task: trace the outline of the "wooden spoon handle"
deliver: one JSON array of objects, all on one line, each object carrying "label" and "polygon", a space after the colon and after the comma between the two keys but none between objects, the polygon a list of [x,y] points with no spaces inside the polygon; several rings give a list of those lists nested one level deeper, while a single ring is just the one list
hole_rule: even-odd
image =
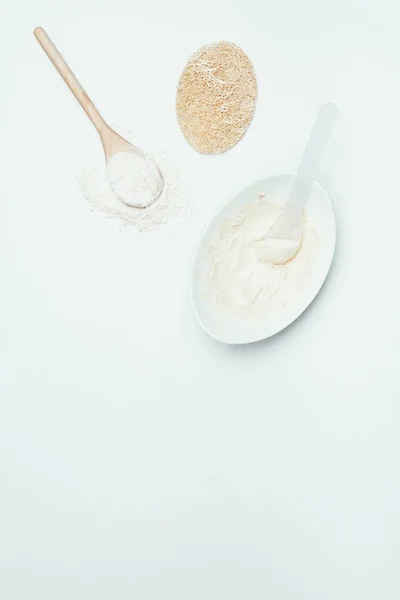
[{"label": "wooden spoon handle", "polygon": [[100,134],[109,128],[108,126],[87,94],[50,38],[45,31],[41,27],[37,27],[34,31],[34,35],[53,64],[80,104]]}]

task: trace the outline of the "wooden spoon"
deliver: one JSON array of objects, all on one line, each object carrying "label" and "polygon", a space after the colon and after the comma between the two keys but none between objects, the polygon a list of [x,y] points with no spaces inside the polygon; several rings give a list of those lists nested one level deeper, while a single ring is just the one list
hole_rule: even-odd
[{"label": "wooden spoon", "polygon": [[[60,53],[46,32],[41,27],[37,27],[34,31],[34,35],[53,64],[80,104],[98,131],[103,146],[107,165],[115,154],[120,153],[136,153],[146,158],[148,162],[154,163],[154,167],[158,172],[161,179],[161,184],[163,181],[162,176],[157,166],[148,154],[135,147],[123,138],[108,125],[98,111],[94,104],[77,79]],[[161,192],[153,200],[157,200]],[[162,191],[162,183],[160,188]]]}]

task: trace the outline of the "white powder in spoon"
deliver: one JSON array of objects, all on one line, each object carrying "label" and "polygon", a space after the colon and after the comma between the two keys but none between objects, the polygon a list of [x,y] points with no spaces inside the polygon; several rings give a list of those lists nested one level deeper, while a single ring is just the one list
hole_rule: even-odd
[{"label": "white powder in spoon", "polygon": [[164,183],[160,170],[154,160],[148,155],[139,151],[133,151],[131,152],[119,152],[112,156],[107,166],[107,173],[110,184],[115,194],[119,200],[130,206],[145,208],[157,201],[162,191]]},{"label": "white powder in spoon", "polygon": [[[175,230],[179,222],[183,220],[187,222],[193,211],[193,205],[194,193],[190,191],[185,172],[178,168],[170,151],[162,150],[156,153],[155,157],[163,176],[164,184],[161,194],[158,200],[145,208],[131,206],[118,199],[109,182],[109,176],[106,168],[87,168],[82,171],[78,179],[82,198],[86,201],[91,209],[104,214],[109,218],[117,220],[126,225],[130,225],[142,232],[150,232],[162,229],[166,232]],[[130,130],[121,130],[121,134],[133,136]]]}]

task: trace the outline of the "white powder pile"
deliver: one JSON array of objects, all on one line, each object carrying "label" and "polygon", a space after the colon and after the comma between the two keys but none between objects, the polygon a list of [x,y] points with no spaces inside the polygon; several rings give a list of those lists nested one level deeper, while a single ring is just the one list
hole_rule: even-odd
[{"label": "white powder pile", "polygon": [[[110,184],[110,179],[118,182],[119,165],[115,165],[116,169],[110,172],[110,160],[108,168],[94,169],[84,169],[79,178],[79,184],[81,195],[93,210],[106,214],[108,218],[116,219],[127,225],[131,225],[141,232],[159,230],[160,228],[169,229],[176,223],[183,219],[187,219],[192,214],[192,206],[193,194],[189,191],[185,174],[176,167],[168,151],[164,151],[155,157],[161,171],[163,183],[162,192],[158,199],[144,209],[136,206],[131,206],[121,201],[114,192]],[[123,195],[119,187],[114,188],[119,195]],[[149,197],[146,190],[145,198]],[[151,189],[156,190],[157,185]]]},{"label": "white powder pile", "polygon": [[265,315],[286,307],[302,293],[315,263],[318,251],[318,236],[309,222],[305,212],[303,218],[303,233],[301,245],[296,255],[285,264],[275,264],[260,259],[259,248],[263,236],[282,214],[283,205],[269,202],[261,195],[244,207],[235,217],[224,225],[217,240],[209,248],[209,287],[217,303],[222,307],[236,313],[247,316],[256,316]]},{"label": "white powder pile", "polygon": [[117,198],[130,206],[145,208],[149,206],[159,198],[163,188],[163,178],[157,165],[153,159],[148,155],[139,151],[121,152],[114,154],[108,163],[107,168],[108,176],[110,184]]},{"label": "white powder pile", "polygon": [[243,50],[234,44],[226,42],[221,42],[204,46],[191,56],[179,80],[176,98],[176,107],[178,122],[186,139],[198,152],[209,154],[214,154],[224,152],[236,144],[243,136],[253,117],[257,92],[257,85],[254,70],[251,62]]}]

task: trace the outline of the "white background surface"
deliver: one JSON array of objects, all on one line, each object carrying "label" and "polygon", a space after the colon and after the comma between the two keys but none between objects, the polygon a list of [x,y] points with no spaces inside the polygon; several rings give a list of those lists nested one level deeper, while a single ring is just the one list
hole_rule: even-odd
[{"label": "white background surface", "polygon": [[[3,6],[0,66],[3,80],[0,94],[3,180],[0,207],[0,597],[5,600],[226,600],[394,600],[400,597],[399,554],[400,287],[399,270],[400,9],[397,2],[253,0],[139,3],[121,0],[24,1]],[[322,166],[320,180],[333,197],[340,237],[334,266],[323,292],[305,315],[282,335],[252,347],[224,347],[201,333],[188,304],[187,271],[196,238],[210,214],[225,197],[258,177],[296,168],[319,104],[327,100],[339,104],[341,120]],[[150,151],[156,143],[172,149],[195,191],[196,217],[176,234],[146,237],[90,211],[78,195],[76,177],[84,166],[102,164],[102,150],[91,125],[31,35],[36,24],[46,27],[107,119],[137,131],[136,144]],[[246,138],[226,156],[200,157],[186,145],[176,123],[174,109],[175,84],[189,54],[202,44],[223,39],[239,43],[252,58],[259,80],[257,113]]]}]

